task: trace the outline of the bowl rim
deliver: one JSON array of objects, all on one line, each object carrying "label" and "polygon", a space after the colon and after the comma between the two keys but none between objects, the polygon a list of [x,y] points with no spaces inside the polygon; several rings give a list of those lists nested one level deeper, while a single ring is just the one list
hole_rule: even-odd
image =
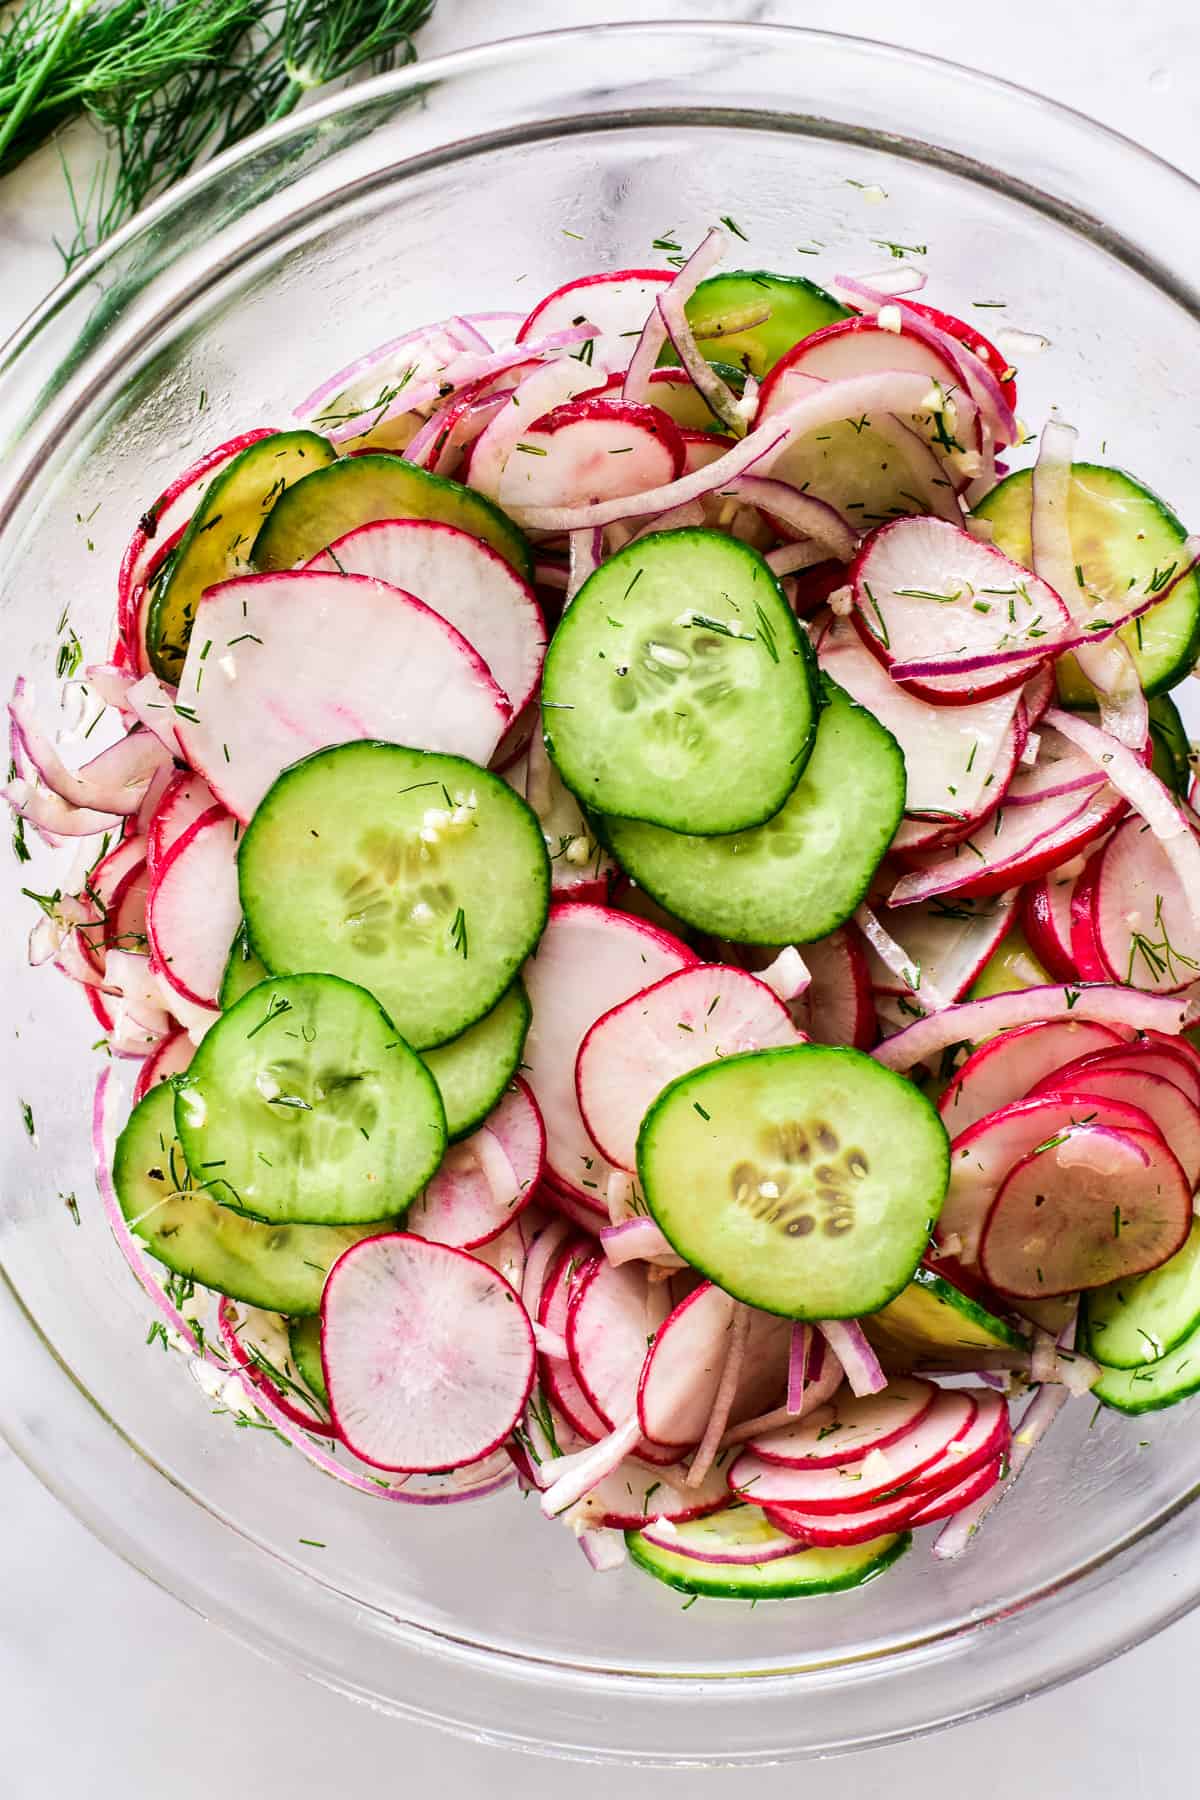
[{"label": "bowl rim", "polygon": [[[369,1621],[412,1699],[361,1688],[339,1663],[338,1648],[354,1636],[342,1614],[365,1603],[323,1585],[306,1566],[310,1624],[330,1632],[321,1656],[246,1614],[246,1593],[178,1569],[169,1557],[170,1529],[153,1546],[140,1540],[70,1467],[54,1456],[17,1398],[24,1385],[14,1382],[0,1406],[0,1432],[47,1488],[121,1558],[255,1648],[360,1699],[471,1737],[556,1755],[660,1765],[713,1762],[751,1765],[896,1741],[1001,1708],[1092,1669],[1186,1613],[1200,1601],[1200,1571],[1190,1585],[1167,1566],[1188,1535],[1186,1515],[1200,1484],[1105,1553],[1023,1599],[1006,1617],[969,1620],[900,1645],[846,1654],[824,1666],[708,1674],[579,1666],[472,1643],[397,1620]],[[1083,113],[954,62],[865,38],[792,26],[674,21],[587,26],[495,40],[382,75],[317,103],[232,148],[175,186],[79,264],[0,347],[0,403],[6,370],[122,255],[185,212],[191,201],[253,158],[357,109],[575,46],[584,40],[614,45],[655,39],[816,49],[984,89],[1003,107],[1037,110],[1091,152],[1103,146],[1163,188],[1164,204],[1196,206],[1200,185],[1168,161]],[[184,1490],[103,1412],[77,1375],[65,1366],[6,1275],[0,1289],[0,1341],[29,1381],[52,1386],[75,1441],[88,1447],[84,1467],[110,1466],[114,1481],[168,1498],[172,1518],[209,1513],[204,1501]],[[883,145],[889,152],[931,156],[1058,215],[1142,272],[1200,321],[1197,290],[1092,214],[947,146],[895,136]],[[262,1613],[280,1583],[294,1591],[298,1565],[280,1563],[243,1584]],[[546,1717],[535,1732],[510,1728],[509,1706],[533,1681]],[[832,1715],[827,1725],[780,1718],[780,1707],[796,1712],[800,1694],[820,1696]],[[865,1733],[846,1720],[885,1685],[898,1689]],[[1036,1614],[1041,1650],[1015,1669],[1007,1650]],[[968,1689],[937,1699],[949,1657],[972,1666]],[[448,1703],[442,1678],[455,1661],[472,1672],[470,1695]],[[628,1714],[621,1744],[608,1742],[605,1712],[618,1703]],[[497,135],[495,127],[441,147],[465,155]],[[1130,1611],[1112,1601],[1118,1568],[1126,1595],[1136,1584],[1140,1602]],[[697,1743],[696,1700],[720,1724]],[[218,1541],[236,1526],[212,1513],[204,1523]],[[14,474],[18,494],[38,473],[33,460]],[[601,1710],[590,1726],[577,1716],[581,1700]],[[130,1483],[126,1450],[136,1452],[137,1478]],[[756,115],[737,108],[732,122],[751,123]],[[683,92],[674,111],[695,113]],[[923,1696],[913,1720],[913,1692],[919,1681]],[[882,141],[868,127],[861,141]]]}]

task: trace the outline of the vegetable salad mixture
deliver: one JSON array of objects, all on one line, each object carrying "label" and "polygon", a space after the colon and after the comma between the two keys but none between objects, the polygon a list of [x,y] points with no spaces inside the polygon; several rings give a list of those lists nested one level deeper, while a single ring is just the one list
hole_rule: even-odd
[{"label": "vegetable salad mixture", "polygon": [[108,1050],[92,1126],[110,1228],[157,1311],[150,1337],[181,1350],[208,1391],[362,1494],[402,1503],[464,1503],[516,1483],[606,1571],[628,1560],[688,1596],[783,1597],[853,1587],[883,1572],[928,1524],[935,1558],[958,1555],[1071,1396],[1136,1415],[1200,1388],[1200,1057],[1187,1036],[1200,992],[1200,858],[1187,741],[1169,694],[1200,653],[1199,549],[1164,502],[1123,469],[1082,459],[1068,424],[1043,423],[1031,465],[1007,357],[970,324],[910,297],[924,280],[901,262],[874,280],[721,270],[733,220],[666,266],[586,274],[520,313],[464,314],[406,333],[322,382],[286,428],[250,430],[183,471],[140,519],[120,570],[109,659],[88,666],[72,633],[58,659],[89,760],[68,767],[20,679],[11,703],[10,801],[22,861],[40,839],[60,861],[29,946],[81,988]]}]

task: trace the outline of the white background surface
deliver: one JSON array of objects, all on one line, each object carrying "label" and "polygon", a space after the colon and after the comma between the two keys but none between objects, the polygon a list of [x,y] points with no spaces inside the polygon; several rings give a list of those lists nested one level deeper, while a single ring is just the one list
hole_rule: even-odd
[{"label": "white background surface", "polygon": [[[222,1790],[263,1800],[429,1788],[451,1800],[520,1793],[527,1800],[599,1800],[615,1789],[634,1800],[706,1800],[752,1782],[756,1800],[850,1800],[887,1793],[888,1800],[922,1800],[959,1791],[980,1800],[1018,1794],[1049,1800],[1115,1795],[1132,1800],[1198,1791],[1192,1722],[1200,1639],[1200,1614],[1091,1677],[1004,1715],[899,1748],[779,1771],[670,1774],[567,1767],[451,1740],[428,1730],[378,1717],[259,1660],[111,1558],[0,1448],[0,1800],[205,1800]],[[954,0],[684,0],[443,0],[421,44],[425,56],[516,32],[629,18],[743,18],[850,31],[938,54],[1038,89],[1120,129],[1200,178],[1200,10],[1189,0],[1006,0],[993,10]],[[0,193],[0,339],[55,279],[59,264],[49,238],[68,227],[56,157],[46,153]]]}]

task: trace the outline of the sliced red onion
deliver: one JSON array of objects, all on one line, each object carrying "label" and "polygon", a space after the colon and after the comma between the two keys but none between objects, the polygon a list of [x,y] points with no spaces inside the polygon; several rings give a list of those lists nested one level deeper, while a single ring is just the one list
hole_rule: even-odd
[{"label": "sliced red onion", "polygon": [[85,676],[93,691],[109,705],[123,711],[128,711],[126,699],[129,689],[136,684],[138,677],[128,670],[110,662],[88,665],[85,669]]},{"label": "sliced red onion", "polygon": [[169,767],[172,759],[157,738],[146,732],[132,733],[119,739],[76,772],[66,767],[50,739],[37,728],[28,698],[23,694],[10,702],[9,713],[22,739],[25,751],[40,779],[49,790],[74,807],[123,816],[137,813],[149,783],[162,768]]},{"label": "sliced red onion", "polygon": [[568,586],[569,578],[568,570],[561,565],[542,558],[534,561],[534,584],[565,590]]},{"label": "sliced red onion", "polygon": [[828,560],[828,552],[825,547],[814,540],[784,544],[768,551],[764,557],[774,574],[782,578]]},{"label": "sliced red onion", "polygon": [[139,837],[146,834],[162,799],[177,772],[175,763],[168,755],[147,786],[144,793],[134,821],[134,827]]},{"label": "sliced red onion", "polygon": [[664,513],[651,517],[629,536],[629,542],[668,530],[691,529],[703,527],[707,521],[700,501],[692,501],[671,509]]},{"label": "sliced red onion", "polygon": [[811,985],[812,975],[798,948],[793,945],[783,946],[773,961],[764,969],[757,972],[757,978],[769,987],[786,1004],[799,999]]},{"label": "sliced red onion", "polygon": [[735,1302],[725,1359],[709,1418],[685,1480],[686,1488],[697,1488],[709,1472],[722,1444],[745,1359],[752,1314],[751,1309],[740,1302]]},{"label": "sliced red onion", "polygon": [[668,1254],[682,1267],[670,1243],[654,1220],[647,1217],[634,1217],[617,1224],[602,1228],[599,1234],[607,1259],[615,1267],[627,1262]]},{"label": "sliced red onion", "polygon": [[1007,1477],[970,1505],[953,1515],[932,1545],[933,1555],[940,1560],[949,1560],[960,1555],[994,1506],[1001,1500],[1018,1478],[1034,1449],[1051,1425],[1068,1398],[1066,1387],[1048,1385],[1041,1387],[1023,1416],[1011,1443]]},{"label": "sliced red onion", "polygon": [[819,1320],[817,1328],[841,1364],[853,1393],[859,1397],[881,1392],[889,1383],[858,1320]]},{"label": "sliced red onion", "polygon": [[[855,912],[854,919],[857,926],[886,967],[912,993],[920,992],[920,1003],[929,1014],[946,1008],[951,1002],[923,972],[919,965],[915,967],[908,953],[886,930],[870,907],[863,903]],[[903,886],[902,882],[897,884],[897,889]]]},{"label": "sliced red onion", "polygon": [[[764,475],[791,438],[872,410],[904,416],[919,411],[930,387],[927,374],[887,370],[812,385],[796,400],[783,407],[714,462],[661,487],[640,494],[572,507],[523,507],[512,510],[515,520],[527,528],[552,532],[572,530],[665,511],[722,489],[731,479],[753,469]],[[974,413],[974,405],[964,397],[960,404]]]},{"label": "sliced red onion", "polygon": [[861,305],[859,309],[865,312],[877,311],[874,302],[881,296],[886,300],[922,291],[928,282],[926,273],[909,264],[895,263],[887,268],[857,276],[835,277],[832,285],[835,292],[840,289],[858,306],[861,295],[872,295],[872,301]]},{"label": "sliced red onion", "polygon": [[822,1337],[811,1334],[806,1384],[798,1413],[786,1404],[727,1429],[722,1439],[722,1449],[745,1441],[795,1422],[797,1417],[806,1416],[836,1394],[844,1379],[844,1373],[837,1357]]},{"label": "sliced red onion", "polygon": [[558,1459],[554,1467],[554,1480],[542,1491],[541,1508],[546,1517],[553,1518],[581,1499],[605,1476],[612,1472],[637,1445],[641,1434],[636,1412],[606,1437],[582,1450]]},{"label": "sliced red onion", "polygon": [[1014,1026],[1058,1018],[1088,1019],[1141,1031],[1155,1031],[1177,1036],[1190,1021],[1189,1004],[1184,996],[1155,995],[1115,984],[1038,986],[954,1005],[909,1025],[875,1049],[872,1055],[885,1066],[902,1072],[936,1056],[951,1044],[976,1042]]},{"label": "sliced red onion", "polygon": [[182,755],[175,729],[174,692],[166,687],[152,674],[147,674],[131,685],[126,692],[124,705],[148,730],[154,734],[174,757]]},{"label": "sliced red onion", "polygon": [[628,1556],[623,1531],[604,1527],[587,1527],[579,1532],[578,1540],[580,1548],[594,1572],[601,1573],[610,1572],[625,1565]]},{"label": "sliced red onion", "polygon": [[569,537],[569,564],[566,588],[566,600],[568,604],[599,565],[603,555],[603,534],[598,528],[571,533]]},{"label": "sliced red onion", "polygon": [[797,488],[794,484],[773,478],[743,475],[722,484],[716,492],[718,498],[736,497],[766,512],[786,526],[823,547],[827,556],[843,562],[851,562],[858,548],[858,535],[833,506]]},{"label": "sliced red onion", "polygon": [[662,323],[682,366],[713,415],[739,437],[746,432],[746,418],[739,408],[738,399],[701,352],[686,316],[684,302],[675,295],[670,287],[655,300]]},{"label": "sliced red onion", "polygon": [[552,1360],[567,1361],[569,1356],[566,1340],[560,1334],[550,1330],[535,1320],[531,1319],[535,1346],[540,1354]]},{"label": "sliced red onion", "polygon": [[542,1229],[529,1250],[521,1282],[520,1297],[531,1320],[536,1319],[546,1277],[552,1260],[569,1233],[569,1226],[564,1219],[554,1218]]},{"label": "sliced red onion", "polygon": [[786,1407],[788,1417],[797,1417],[803,1409],[809,1357],[809,1350],[812,1334],[809,1326],[796,1320],[791,1327]]},{"label": "sliced red onion", "polygon": [[[627,369],[622,386],[622,397],[625,401],[648,402],[651,377],[667,338],[667,328],[656,304],[650,311]],[[680,269],[665,292],[677,296],[684,306],[700,283],[723,258],[726,244],[725,234],[713,227]]]},{"label": "sliced red onion", "polygon": [[66,838],[90,837],[119,828],[122,821],[119,815],[75,807],[50,790],[35,788],[29,780],[19,777],[8,783],[0,792],[15,812],[42,831]]}]

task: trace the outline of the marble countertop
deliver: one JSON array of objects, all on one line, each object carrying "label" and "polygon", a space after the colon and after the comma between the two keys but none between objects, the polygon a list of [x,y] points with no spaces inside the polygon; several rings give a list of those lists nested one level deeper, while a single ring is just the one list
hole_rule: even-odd
[{"label": "marble countertop", "polygon": [[[431,1784],[453,1800],[480,1792],[551,1800],[566,1781],[577,1800],[601,1800],[616,1782],[627,1794],[666,1800],[707,1800],[746,1776],[571,1768],[465,1743],[375,1715],[256,1658],[123,1566],[97,1543],[0,1446],[0,1734],[4,1800],[53,1800],[72,1792],[94,1800],[206,1800],[219,1786],[270,1799]],[[861,0],[853,7],[817,0],[443,0],[420,42],[425,56],[517,32],[632,18],[750,19],[850,31],[947,57],[1029,85],[1101,119],[1199,176],[1200,15],[1191,0],[1161,0],[1133,9],[1123,0],[1092,0],[1086,11],[1067,0],[1009,0],[993,22],[960,0]],[[754,1774],[760,1800],[804,1793],[808,1800],[886,1793],[894,1800],[926,1800],[931,1792],[967,1791],[980,1800],[1021,1792],[1064,1800],[1114,1793],[1127,1800],[1195,1790],[1195,1757],[1186,1728],[1200,1646],[1199,1614],[1104,1670],[1009,1713],[916,1743],[822,1764]],[[57,153],[46,150],[0,189],[0,339],[52,286],[61,266],[52,238],[72,231]],[[65,145],[76,179],[85,181],[95,152],[84,129]]]}]

